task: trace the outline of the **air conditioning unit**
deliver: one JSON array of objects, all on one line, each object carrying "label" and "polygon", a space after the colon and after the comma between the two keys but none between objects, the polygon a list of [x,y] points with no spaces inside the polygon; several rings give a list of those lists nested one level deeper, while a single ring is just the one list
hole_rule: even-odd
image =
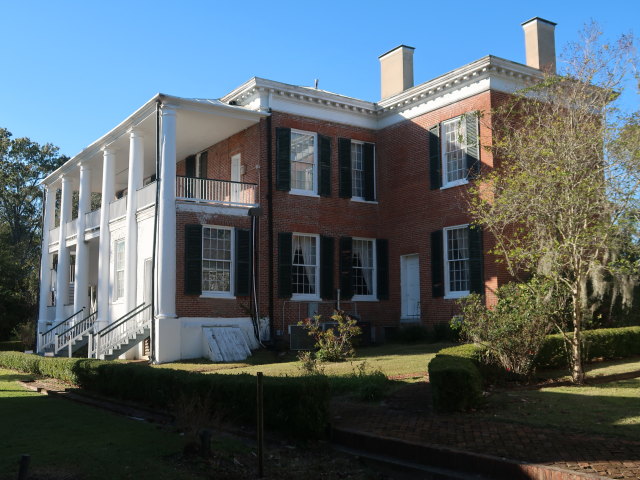
[{"label": "air conditioning unit", "polygon": [[308,330],[306,327],[299,325],[289,325],[290,345],[290,350],[313,350],[315,347],[315,342],[312,337],[308,335]]}]

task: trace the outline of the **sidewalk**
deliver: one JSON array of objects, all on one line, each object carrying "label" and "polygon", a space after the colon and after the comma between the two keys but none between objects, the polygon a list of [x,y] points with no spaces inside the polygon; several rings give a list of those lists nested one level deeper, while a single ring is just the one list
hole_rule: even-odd
[{"label": "sidewalk", "polygon": [[332,407],[332,428],[334,441],[352,447],[420,463],[484,474],[489,478],[558,479],[589,478],[640,479],[640,441],[630,441],[610,437],[569,433],[558,430],[480,419],[466,414],[435,414],[430,409],[430,388],[428,382],[420,382],[406,386],[382,405],[335,403]]}]

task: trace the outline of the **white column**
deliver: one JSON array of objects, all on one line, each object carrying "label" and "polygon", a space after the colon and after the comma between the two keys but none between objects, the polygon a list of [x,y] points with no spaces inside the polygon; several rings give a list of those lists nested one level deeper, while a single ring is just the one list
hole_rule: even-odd
[{"label": "white column", "polygon": [[140,131],[136,128],[131,128],[130,133],[129,168],[128,173],[128,193],[126,217],[127,231],[125,245],[125,292],[126,308],[128,312],[137,306],[137,222],[136,216],[137,206],[137,190],[142,187],[142,181],[144,157],[144,146],[143,137]]},{"label": "white column", "polygon": [[115,171],[115,150],[106,147],[103,151],[103,171],[102,175],[100,227],[98,278],[98,294],[97,299],[98,309],[97,320],[98,324],[97,328],[104,327],[110,320],[109,308],[110,292],[110,247],[109,214],[110,204],[114,197]]},{"label": "white column", "polygon": [[56,280],[57,289],[56,294],[56,323],[66,319],[64,306],[68,301],[70,254],[66,244],[66,224],[71,220],[72,200],[72,185],[71,180],[68,176],[62,175],[61,180],[62,187],[61,190],[59,238],[58,262]]},{"label": "white column", "polygon": [[45,186],[44,195],[45,195],[44,208],[44,214],[42,230],[42,244],[40,274],[40,293],[39,302],[38,333],[45,330],[47,319],[47,307],[49,299],[51,283],[50,273],[51,267],[51,257],[49,253],[49,244],[51,243],[50,230],[54,224],[56,188],[54,185]]},{"label": "white column", "polygon": [[180,357],[180,330],[176,321],[176,210],[175,196],[176,180],[176,111],[172,106],[162,105],[162,114],[160,172],[160,187],[158,221],[158,238],[156,268],[156,310],[155,349],[156,361],[161,362],[171,361]]},{"label": "white column", "polygon": [[76,256],[75,269],[74,309],[74,312],[78,311],[84,307],[88,307],[88,286],[89,264],[88,246],[84,239],[85,225],[85,215],[90,211],[91,191],[91,171],[86,162],[81,162],[80,167],[79,198],[78,207]]}]

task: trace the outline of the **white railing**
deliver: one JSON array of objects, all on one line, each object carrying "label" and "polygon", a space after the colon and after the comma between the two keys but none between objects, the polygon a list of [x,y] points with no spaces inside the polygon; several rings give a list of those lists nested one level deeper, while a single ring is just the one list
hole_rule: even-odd
[{"label": "white railing", "polygon": [[224,180],[194,178],[178,176],[176,179],[176,197],[179,199],[191,200],[196,202],[213,203],[242,206],[252,206],[256,205],[256,193],[257,185],[252,183],[237,182]]},{"label": "white railing", "polygon": [[136,194],[137,198],[136,205],[137,210],[140,210],[142,208],[155,203],[156,189],[156,182],[153,182],[137,190]]},{"label": "white railing", "polygon": [[65,234],[67,238],[74,237],[77,233],[77,218],[66,223]]},{"label": "white railing", "polygon": [[147,305],[143,303],[110,325],[109,325],[93,335],[93,344],[90,351],[95,358],[101,358],[113,350],[124,344],[138,333],[151,325],[151,305]]},{"label": "white railing", "polygon": [[59,237],[60,227],[57,227],[49,231],[49,244],[59,243]]},{"label": "white railing", "polygon": [[82,313],[84,310],[83,308],[69,317],[63,320],[49,329],[44,332],[40,334],[40,351],[44,350],[48,346],[54,344],[56,336],[68,329],[72,322],[75,317]]},{"label": "white railing", "polygon": [[101,209],[96,210],[85,214],[85,229],[88,230],[99,227],[100,223]]},{"label": "white railing", "polygon": [[121,198],[110,203],[109,208],[110,208],[109,213],[109,219],[112,220],[122,217],[126,215],[127,203],[127,195]]},{"label": "white railing", "polygon": [[54,340],[56,354],[61,350],[67,347],[69,348],[69,357],[72,357],[72,343],[77,340],[81,339],[85,335],[89,334],[93,328],[97,317],[97,311],[96,311],[71,327],[55,335]]}]

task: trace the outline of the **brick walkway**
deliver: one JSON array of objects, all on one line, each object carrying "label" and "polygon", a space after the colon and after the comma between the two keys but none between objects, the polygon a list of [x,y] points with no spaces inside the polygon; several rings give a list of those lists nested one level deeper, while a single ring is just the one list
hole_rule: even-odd
[{"label": "brick walkway", "polygon": [[428,405],[424,398],[430,403],[428,382],[410,387],[412,398],[392,398],[384,405],[370,405],[339,403],[333,405],[332,425],[334,430],[360,433],[382,438],[393,439],[417,445],[448,448],[509,459],[516,461],[554,467],[614,479],[640,478],[640,441],[628,441],[610,437],[569,433],[558,430],[494,421],[486,421],[462,414],[456,415],[435,414],[427,409],[419,410],[415,409],[416,397],[422,398],[420,405]]}]

